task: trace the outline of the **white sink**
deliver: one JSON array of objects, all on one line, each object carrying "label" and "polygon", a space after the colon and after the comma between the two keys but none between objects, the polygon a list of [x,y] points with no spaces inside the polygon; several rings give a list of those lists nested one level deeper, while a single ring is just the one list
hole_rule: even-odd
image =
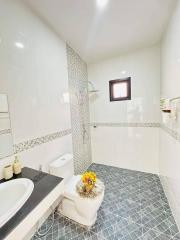
[{"label": "white sink", "polygon": [[0,227],[2,227],[9,219],[13,217],[16,213],[24,204],[27,201],[31,194],[34,188],[34,183],[29,179],[24,178],[20,178],[20,179],[11,180],[7,182],[3,183],[0,184]]}]

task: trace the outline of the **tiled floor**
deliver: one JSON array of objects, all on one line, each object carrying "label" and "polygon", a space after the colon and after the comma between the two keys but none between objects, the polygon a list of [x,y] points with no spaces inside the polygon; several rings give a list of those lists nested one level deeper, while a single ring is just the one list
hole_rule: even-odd
[{"label": "tiled floor", "polygon": [[[101,165],[96,164],[92,164],[89,169],[95,171],[100,179],[104,181],[106,189],[104,200],[98,214],[98,218],[96,224],[89,230],[87,230],[70,220],[56,214],[55,217],[55,223],[53,228],[46,237],[40,238],[44,240],[80,240],[84,239],[93,240],[152,240],[180,240],[180,234],[176,225],[163,190],[158,176],[156,175],[139,172]],[[50,217],[42,227],[43,229],[47,227],[50,221]],[[34,236],[33,240],[37,240],[38,238]]]}]

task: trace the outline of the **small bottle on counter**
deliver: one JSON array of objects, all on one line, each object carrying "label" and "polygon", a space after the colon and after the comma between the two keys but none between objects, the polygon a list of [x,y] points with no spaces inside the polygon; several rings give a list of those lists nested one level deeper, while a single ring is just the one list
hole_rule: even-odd
[{"label": "small bottle on counter", "polygon": [[13,171],[15,175],[20,174],[22,170],[21,164],[18,158],[18,156],[15,156],[15,159],[13,165]]},{"label": "small bottle on counter", "polygon": [[13,176],[13,169],[12,165],[9,165],[5,166],[3,172],[5,181],[6,180],[8,180],[12,178]]}]

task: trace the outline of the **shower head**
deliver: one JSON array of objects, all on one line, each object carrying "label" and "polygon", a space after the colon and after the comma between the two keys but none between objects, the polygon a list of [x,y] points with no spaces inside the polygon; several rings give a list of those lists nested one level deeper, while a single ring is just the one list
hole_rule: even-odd
[{"label": "shower head", "polygon": [[92,82],[88,81],[88,86],[89,84],[88,89],[88,93],[90,93],[91,94],[92,93],[96,93],[100,91],[96,89],[95,88]]}]

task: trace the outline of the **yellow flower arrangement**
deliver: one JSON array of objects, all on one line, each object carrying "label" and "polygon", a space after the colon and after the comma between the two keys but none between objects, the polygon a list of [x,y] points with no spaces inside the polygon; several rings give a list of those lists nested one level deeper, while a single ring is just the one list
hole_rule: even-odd
[{"label": "yellow flower arrangement", "polygon": [[92,190],[92,189],[94,186],[96,182],[96,174],[93,172],[86,172],[81,176],[81,180],[84,185],[85,191],[89,191]]}]

